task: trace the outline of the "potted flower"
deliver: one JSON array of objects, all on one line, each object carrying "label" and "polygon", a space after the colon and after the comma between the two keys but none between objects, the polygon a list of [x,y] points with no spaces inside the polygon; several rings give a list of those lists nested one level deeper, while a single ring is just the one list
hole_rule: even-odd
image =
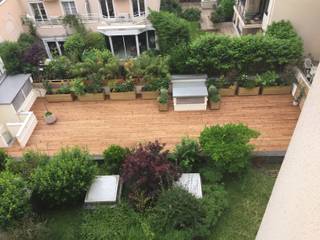
[{"label": "potted flower", "polygon": [[100,83],[100,81],[89,81],[85,82],[82,78],[77,78],[71,81],[71,88],[77,97],[79,101],[101,101],[105,100],[105,95],[102,87]]},{"label": "potted flower", "polygon": [[46,124],[51,125],[49,124],[54,124],[57,120],[56,116],[51,112],[50,111],[47,111],[44,113],[44,117]]},{"label": "potted flower", "polygon": [[163,88],[160,90],[160,94],[158,98],[159,107],[159,111],[168,111],[168,100],[169,102],[168,90]]},{"label": "potted flower", "polygon": [[219,90],[220,97],[221,96],[234,96],[236,93],[237,86],[236,85],[233,81],[229,80],[227,80],[222,74],[219,78],[214,81],[215,85]]},{"label": "potted flower", "polygon": [[46,88],[46,93],[45,97],[48,102],[70,102],[74,100],[73,93],[72,95],[71,89],[68,83],[62,83],[58,89],[57,90],[53,90],[52,85],[47,81],[45,81],[44,84],[45,90]]},{"label": "potted flower", "polygon": [[209,106],[211,110],[216,110],[220,109],[220,101],[221,103],[220,98],[221,100],[220,95],[218,90],[214,85],[210,85],[209,89],[208,87],[209,99]]},{"label": "potted flower", "polygon": [[134,84],[132,80],[119,80],[121,81],[116,81],[111,88],[110,97],[111,100],[132,100],[136,99],[136,94],[134,90]]},{"label": "potted flower", "polygon": [[262,94],[265,95],[287,94],[290,94],[291,90],[291,84],[287,82],[282,80],[280,76],[274,71],[268,71],[264,73],[256,76],[258,80],[261,84],[262,88]]},{"label": "potted flower", "polygon": [[242,74],[240,77],[238,84],[239,86],[238,91],[238,95],[241,96],[252,96],[259,95],[260,89],[259,85],[260,85],[257,78],[253,76],[249,76],[245,74]]}]

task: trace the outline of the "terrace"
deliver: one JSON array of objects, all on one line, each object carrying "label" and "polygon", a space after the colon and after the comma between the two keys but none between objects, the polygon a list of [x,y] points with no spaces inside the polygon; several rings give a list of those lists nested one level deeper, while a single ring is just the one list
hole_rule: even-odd
[{"label": "terrace", "polygon": [[[86,147],[94,154],[100,154],[109,144],[119,144],[123,146],[134,146],[139,142],[152,141],[156,138],[162,142],[167,143],[167,148],[172,148],[180,141],[183,136],[197,137],[202,129],[207,125],[230,123],[244,123],[260,132],[260,137],[254,141],[257,151],[269,151],[286,150],[300,113],[299,107],[292,106],[292,97],[288,95],[276,95],[272,96],[252,96],[248,97],[242,96],[226,97],[222,98],[221,110],[197,112],[174,112],[171,104],[169,112],[162,113],[158,111],[157,102],[153,100],[113,101],[93,102],[83,102],[47,103],[45,99],[38,98],[32,108],[39,121],[37,126],[25,148],[21,149],[17,143],[8,149],[9,155],[20,156],[25,149],[37,149],[52,154],[56,152],[63,146],[70,146],[77,145]],[[58,117],[58,122],[53,125],[45,125],[43,115],[45,111],[45,106]]]}]

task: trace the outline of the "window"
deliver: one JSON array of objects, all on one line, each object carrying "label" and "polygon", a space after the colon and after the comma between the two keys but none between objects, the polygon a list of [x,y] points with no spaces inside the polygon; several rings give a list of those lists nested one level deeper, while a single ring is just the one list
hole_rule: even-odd
[{"label": "window", "polygon": [[1,81],[1,77],[4,75],[5,71],[4,64],[0,56],[0,79]]},{"label": "window", "polygon": [[32,9],[34,16],[34,17],[36,21],[44,21],[48,20],[46,12],[44,6],[42,2],[37,2],[39,3],[30,3],[30,5]]},{"label": "window", "polygon": [[135,35],[128,35],[126,36],[112,36],[112,43],[114,54],[120,58],[124,58],[135,57],[137,56],[137,52],[136,37]]},{"label": "window", "polygon": [[75,15],[77,14],[76,5],[75,7],[75,2],[73,1],[62,1],[62,5],[65,13],[65,15]]},{"label": "window", "polygon": [[46,51],[49,58],[52,58],[56,56],[60,56],[64,54],[64,39],[46,39],[44,40],[43,40]]},{"label": "window", "polygon": [[145,7],[144,0],[132,0],[133,11],[133,15],[136,16],[141,16],[145,15]]},{"label": "window", "polygon": [[102,11],[103,16],[108,18],[112,18],[115,17],[113,4],[113,0],[100,0],[100,4]]},{"label": "window", "polygon": [[155,31],[153,30],[151,30],[147,32],[148,41],[148,45],[149,49],[154,49],[156,48],[156,44]]}]

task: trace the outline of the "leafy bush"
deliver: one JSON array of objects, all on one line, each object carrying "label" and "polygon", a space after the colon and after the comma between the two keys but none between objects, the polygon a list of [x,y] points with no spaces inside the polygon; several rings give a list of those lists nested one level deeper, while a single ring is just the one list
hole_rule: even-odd
[{"label": "leafy bush", "polygon": [[0,227],[6,227],[13,223],[14,221],[19,219],[26,215],[29,211],[29,203],[30,195],[27,186],[26,182],[19,176],[7,171],[0,172],[0,203],[1,201],[0,210]]},{"label": "leafy bush", "polygon": [[170,68],[170,72],[172,73],[179,74],[186,74],[190,73],[191,74],[195,72],[193,65],[191,65],[187,63],[187,59],[189,58],[190,52],[190,48],[188,44],[181,44],[179,45],[178,45],[174,48],[170,50],[168,63]]},{"label": "leafy bush", "polygon": [[82,53],[84,52],[86,45],[85,46],[85,41],[83,35],[79,33],[75,33],[67,38],[64,44],[64,49],[66,56],[68,56],[71,60],[75,62],[81,59]]},{"label": "leafy bush", "polygon": [[[185,190],[177,187],[173,187],[161,193],[157,201],[155,207],[151,211],[151,219],[152,225],[158,232],[163,233],[169,232],[173,230],[189,230],[193,237],[197,237],[198,230],[202,228],[205,223],[206,215],[205,209],[200,200],[196,198]],[[193,239],[191,236],[190,239]]]},{"label": "leafy bush", "polygon": [[205,153],[209,155],[216,166],[224,172],[227,173],[240,173],[248,167],[251,153],[254,148],[253,144],[249,144],[249,141],[253,138],[258,137],[259,133],[253,130],[242,124],[227,124],[222,126],[218,125],[207,127],[201,132],[200,137],[200,144]]},{"label": "leafy bush", "polygon": [[70,78],[72,77],[71,68],[72,64],[70,60],[66,57],[65,56],[61,56],[51,60],[47,66],[45,68],[45,75],[47,79],[63,79]]},{"label": "leafy bush", "polygon": [[189,43],[190,39],[191,39],[190,24],[189,22],[183,19],[176,16],[175,14],[167,12],[155,12],[153,11],[148,17],[150,20],[157,33],[158,41],[161,52],[168,53],[172,49],[181,44]]},{"label": "leafy bush", "polygon": [[235,4],[235,0],[220,0],[218,4],[218,7],[212,12],[211,19],[212,22],[215,23],[230,21],[232,20],[233,15],[234,11],[233,7]]},{"label": "leafy bush", "polygon": [[201,11],[197,8],[188,8],[182,12],[181,17],[189,21],[200,21],[201,13]]},{"label": "leafy bush", "polygon": [[0,171],[4,170],[5,169],[5,165],[8,157],[9,157],[5,150],[4,149],[0,149]]},{"label": "leafy bush", "polygon": [[268,26],[266,33],[267,36],[269,36],[281,39],[290,39],[299,38],[299,37],[294,29],[294,28],[290,22],[289,21],[281,20],[282,21],[274,22]]},{"label": "leafy bush", "polygon": [[112,208],[108,206],[100,207],[85,214],[79,230],[80,234],[80,239],[93,240],[99,239],[110,240],[125,239],[140,240],[144,240],[151,239],[146,237],[145,232],[143,228],[144,224],[137,213],[131,208],[127,205],[123,203]]},{"label": "leafy bush", "polygon": [[70,88],[69,84],[61,84],[61,86],[57,89],[56,93],[57,91],[57,94],[69,94],[73,91],[71,91],[71,86]]},{"label": "leafy bush", "polygon": [[121,166],[126,156],[129,152],[129,150],[120,146],[116,145],[111,145],[103,152],[104,160],[104,164],[108,174],[119,174]]},{"label": "leafy bush", "polygon": [[85,49],[87,50],[92,49],[105,50],[106,48],[105,38],[104,35],[98,32],[88,32],[87,34],[86,32],[84,39],[85,45]]},{"label": "leafy bush", "polygon": [[251,89],[259,86],[260,84],[259,79],[260,81],[260,79],[253,76],[249,76],[246,74],[241,74],[241,75],[239,79],[238,84],[239,86],[244,88]]},{"label": "leafy bush", "polygon": [[177,15],[178,16],[182,13],[182,9],[180,3],[176,0],[161,0],[160,9],[162,11],[166,11]]},{"label": "leafy bush", "polygon": [[201,151],[199,143],[195,140],[188,137],[184,137],[179,144],[178,143],[173,151],[173,158],[176,164],[181,168],[183,172],[191,172],[195,170],[201,163],[203,159],[203,155]]},{"label": "leafy bush", "polygon": [[137,194],[142,194],[148,198],[153,199],[159,194],[160,190],[170,187],[173,183],[180,175],[177,168],[168,160],[168,151],[163,151],[164,145],[156,141],[154,143],[150,142],[145,145],[141,145],[141,144],[128,155],[127,156],[122,166],[121,176],[123,180],[124,186],[129,195],[129,199],[131,197],[135,198]]},{"label": "leafy bush", "polygon": [[0,45],[0,55],[4,63],[4,66],[8,74],[17,74],[22,72],[22,61],[21,57],[22,53],[22,49],[21,48],[17,42],[2,42]]},{"label": "leafy bush", "polygon": [[83,80],[84,79],[78,78],[73,79],[70,83],[71,89],[70,87],[71,93],[72,91],[75,95],[80,96],[85,94],[85,90],[86,90],[85,84]]},{"label": "leafy bush", "polygon": [[125,81],[122,80],[118,81],[113,85],[111,90],[113,91],[111,92],[127,92],[134,91],[134,85],[133,81],[129,80]]},{"label": "leafy bush", "polygon": [[29,150],[25,152],[24,153],[21,160],[17,160],[12,158],[8,158],[8,159],[5,166],[7,170],[13,173],[17,174],[21,176],[25,179],[29,180],[29,179],[31,175],[37,167],[46,165],[47,164],[49,160],[49,156],[40,152],[35,151],[31,150]]},{"label": "leafy bush", "polygon": [[163,88],[161,89],[160,90],[160,94],[158,98],[158,102],[161,104],[167,104],[169,100],[168,91],[168,90]]},{"label": "leafy bush", "polygon": [[81,202],[95,175],[97,169],[88,152],[76,147],[74,148],[64,148],[51,159],[48,164],[37,168],[32,175],[33,189],[33,198],[41,205],[52,207],[62,206],[63,205]]},{"label": "leafy bush", "polygon": [[258,82],[263,86],[267,86],[265,87],[272,86],[279,86],[280,84],[280,78],[278,74],[274,71],[268,71],[262,74],[258,74],[257,76]]},{"label": "leafy bush", "polygon": [[219,90],[213,85],[210,85],[208,89],[209,96],[209,100],[216,103],[217,102],[221,101],[220,100]]},{"label": "leafy bush", "polygon": [[22,49],[26,49],[30,47],[33,43],[37,41],[36,37],[30,34],[26,33],[21,33],[17,41],[17,42],[21,48]]}]

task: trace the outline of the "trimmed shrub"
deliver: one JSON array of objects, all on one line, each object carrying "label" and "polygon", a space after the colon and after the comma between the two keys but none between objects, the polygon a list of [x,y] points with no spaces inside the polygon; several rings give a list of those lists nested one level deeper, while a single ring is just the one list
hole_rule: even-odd
[{"label": "trimmed shrub", "polygon": [[191,172],[197,169],[200,165],[203,160],[203,156],[199,143],[195,140],[188,137],[184,137],[179,144],[177,144],[174,150],[172,155],[175,162],[177,166],[181,168],[183,172]]},{"label": "trimmed shrub", "polygon": [[0,203],[1,201],[0,210],[0,227],[6,227],[15,222],[14,221],[19,219],[26,215],[29,211],[29,204],[30,194],[25,181],[19,176],[14,174],[6,171],[0,173]]},{"label": "trimmed shrub", "polygon": [[33,43],[37,41],[37,38],[34,36],[30,34],[26,33],[21,33],[17,41],[19,45],[21,48],[22,49],[26,49],[30,47]]},{"label": "trimmed shrub", "polygon": [[180,74],[185,74],[189,73],[191,74],[195,72],[193,65],[188,64],[187,60],[188,60],[190,53],[190,48],[188,44],[181,44],[174,47],[176,48],[171,49],[169,53],[168,52],[169,57],[169,61],[168,61],[171,73]]},{"label": "trimmed shrub", "polygon": [[120,146],[116,145],[110,145],[103,153],[105,163],[104,161],[105,170],[106,169],[108,174],[119,174],[121,166],[126,156],[129,152],[129,150]]},{"label": "trimmed shrub", "polygon": [[64,44],[64,49],[66,56],[68,56],[71,60],[75,61],[75,62],[80,60],[83,52],[84,52],[86,46],[85,43],[84,37],[83,35],[79,33],[75,33],[67,38]]},{"label": "trimmed shrub", "polygon": [[222,22],[231,21],[233,16],[234,12],[233,6],[235,5],[235,0],[220,0],[218,4],[218,7],[213,11],[211,16],[211,20],[213,23],[217,23]]},{"label": "trimmed shrub", "polygon": [[47,164],[49,160],[49,156],[40,152],[35,151],[31,150],[29,150],[24,153],[22,158],[21,160],[17,160],[12,158],[8,158],[8,159],[5,166],[8,171],[12,172],[21,176],[25,179],[29,179],[31,175],[37,167],[46,165]]},{"label": "trimmed shrub", "polygon": [[9,157],[5,150],[4,149],[0,149],[0,171],[4,170],[5,169],[5,165],[8,157]]},{"label": "trimmed shrub", "polygon": [[55,58],[49,62],[49,63],[45,68],[45,75],[47,79],[62,79],[71,78],[72,76],[71,69],[72,63],[68,58],[64,56],[60,56],[60,57]]},{"label": "trimmed shrub", "polygon": [[182,9],[180,3],[176,0],[161,0],[160,9],[162,11],[166,11],[174,14],[178,16],[182,13]]},{"label": "trimmed shrub", "polygon": [[141,144],[128,155],[125,160],[122,167],[121,177],[122,177],[125,189],[128,193],[132,203],[138,202],[134,200],[145,201],[142,196],[144,196],[150,200],[153,200],[159,193],[161,189],[165,189],[171,186],[175,180],[179,178],[180,174],[177,169],[168,159],[168,151],[163,151],[164,145],[156,141],[154,143],[150,142],[145,145],[141,145]]},{"label": "trimmed shrub", "polygon": [[157,232],[164,233],[171,232],[172,230],[189,231],[189,239],[193,239],[193,237],[197,237],[200,232],[200,228],[202,230],[205,223],[206,215],[205,209],[200,200],[196,198],[185,190],[177,187],[173,187],[161,193],[154,208],[151,211],[151,222],[154,229],[157,229]]},{"label": "trimmed shrub", "polygon": [[148,17],[152,23],[153,27],[156,29],[160,50],[165,53],[168,53],[172,49],[181,44],[189,43],[191,36],[190,28],[190,23],[184,19],[177,17],[175,14],[167,12],[157,12],[153,11]]},{"label": "trimmed shrub", "polygon": [[268,26],[266,33],[267,36],[269,36],[281,39],[290,39],[299,38],[294,28],[290,22],[289,21],[281,20],[282,21],[274,22]]},{"label": "trimmed shrub", "polygon": [[139,240],[144,240],[151,239],[146,237],[145,230],[144,231],[145,225],[140,219],[140,216],[131,208],[127,205],[123,203],[112,208],[108,206],[100,207],[96,209],[85,214],[82,224],[81,223],[79,231],[80,239],[91,240],[101,239],[108,240],[126,239]]},{"label": "trimmed shrub", "polygon": [[17,42],[7,42],[7,41],[0,44],[0,56],[3,60],[5,69],[8,74],[14,74],[21,73],[22,71],[22,60],[21,62],[22,49]]},{"label": "trimmed shrub", "polygon": [[51,159],[48,164],[37,168],[32,175],[33,191],[33,199],[42,206],[52,207],[56,207],[68,204],[72,204],[81,202],[92,181],[95,176],[97,168],[95,164],[92,160],[88,152],[76,147],[74,148],[64,148]]},{"label": "trimmed shrub", "polygon": [[94,49],[105,50],[106,48],[105,38],[104,35],[98,32],[89,32],[85,34],[84,40],[85,44],[85,48],[86,50],[90,49]]},{"label": "trimmed shrub", "polygon": [[189,21],[198,21],[196,22],[200,21],[201,13],[201,11],[197,8],[188,8],[182,12],[181,17]]},{"label": "trimmed shrub", "polygon": [[222,126],[218,125],[207,127],[201,132],[200,137],[200,142],[201,146],[205,153],[209,155],[216,166],[220,169],[225,173],[240,173],[245,170],[246,170],[249,164],[251,152],[253,151],[254,147],[253,145],[249,143],[252,138],[257,138],[260,134],[254,130],[253,130],[242,124],[226,124]]}]

